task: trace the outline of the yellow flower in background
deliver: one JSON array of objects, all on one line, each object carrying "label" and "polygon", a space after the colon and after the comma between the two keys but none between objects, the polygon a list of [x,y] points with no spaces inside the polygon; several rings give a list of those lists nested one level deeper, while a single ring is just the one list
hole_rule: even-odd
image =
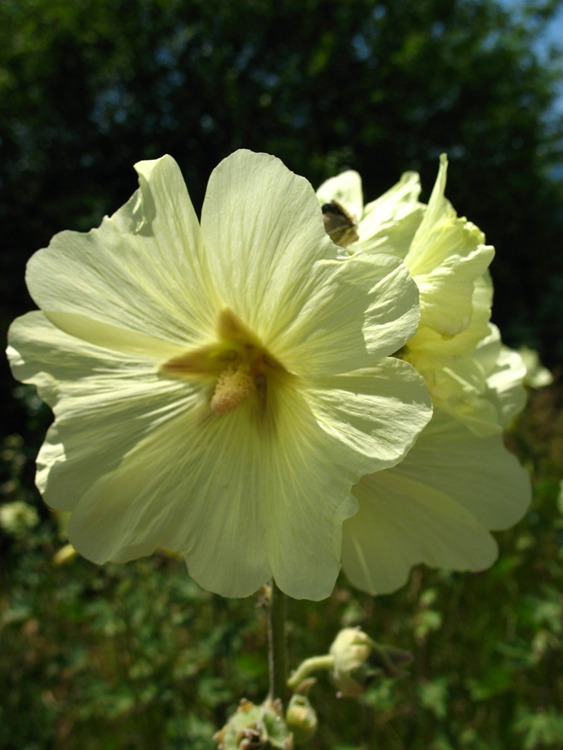
[{"label": "yellow flower in background", "polygon": [[363,200],[361,176],[356,172],[349,170],[324,182],[316,193],[322,207],[326,231],[336,244],[347,249],[350,254],[361,252],[386,251],[404,259],[424,215],[425,206],[417,201],[421,189],[419,175],[413,172],[404,173],[398,183],[377,200],[364,205]]},{"label": "yellow flower in background", "polygon": [[366,222],[369,205],[363,208],[360,176],[351,171],[325,182],[316,195],[322,205],[327,232],[334,228],[331,218],[340,206],[350,219],[356,236],[345,244],[348,255],[388,254],[403,258],[420,290],[421,318],[417,332],[395,356],[411,363],[427,382],[434,406],[433,418],[403,462],[391,469],[365,476],[352,490],[359,503],[359,512],[344,523],[342,560],[345,573],[354,585],[373,594],[390,592],[405,584],[412,566],[419,563],[459,570],[483,570],[495,560],[498,546],[489,532],[509,527],[522,517],[531,500],[530,478],[504,446],[501,431],[525,405],[524,366],[519,355],[502,346],[498,329],[491,325],[492,285],[487,269],[494,252],[478,228],[456,213],[444,196],[447,161],[442,155],[439,174],[427,208],[418,203],[418,176],[409,173],[379,200],[381,225]]},{"label": "yellow flower in background", "polygon": [[317,196],[323,207],[326,228],[330,233],[332,216],[340,209],[349,216],[358,238],[344,244],[349,254],[386,253],[403,258],[420,291],[421,318],[420,328],[426,327],[444,336],[453,336],[465,330],[471,323],[475,280],[486,271],[494,255],[494,248],[486,245],[483,233],[465,218],[460,218],[444,195],[447,171],[447,158],[442,154],[438,176],[427,207],[417,201],[420,190],[419,178],[416,173],[408,172],[403,175],[400,182],[376,201],[363,206],[361,179],[357,172],[349,171],[327,181],[318,189]]},{"label": "yellow flower in background", "polygon": [[8,352],[16,378],[36,385],[40,396],[53,408],[56,417],[38,457],[37,484],[47,503],[56,510],[72,512],[68,538],[77,551],[95,562],[123,562],[164,548],[184,555],[191,575],[205,588],[229,597],[250,595],[273,576],[282,590],[296,598],[320,599],[329,595],[340,568],[342,525],[358,508],[350,489],[362,476],[399,463],[431,416],[430,398],[423,380],[409,364],[390,357],[416,332],[419,318],[418,292],[401,260],[389,255],[360,255],[339,260],[337,248],[327,236],[313,187],[268,155],[239,151],[220,163],[210,178],[199,225],[178,166],[169,156],[136,164],[140,187],[127,204],[90,233],[63,232],[29,260],[27,278],[28,290],[41,310],[19,318],[12,325]]}]

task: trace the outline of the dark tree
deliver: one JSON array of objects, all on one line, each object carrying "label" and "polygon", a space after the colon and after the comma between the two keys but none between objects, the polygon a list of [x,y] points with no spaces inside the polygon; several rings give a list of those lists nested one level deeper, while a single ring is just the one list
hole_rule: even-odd
[{"label": "dark tree", "polygon": [[5,0],[0,6],[0,211],[3,245],[0,320],[4,331],[12,317],[32,307],[23,284],[26,258],[63,228],[87,230],[124,202],[136,187],[133,162],[170,152],[180,163],[196,207],[201,204],[208,175],[219,160],[240,146],[275,154],[315,184],[345,167],[359,169],[367,198],[371,200],[394,183],[405,169],[420,170],[427,197],[443,150],[449,154],[451,164],[448,194],[458,211],[478,224],[498,250],[492,271],[498,286],[494,314],[510,344],[525,340],[541,348],[550,365],[563,359],[563,262],[562,117],[554,114],[553,106],[562,77],[559,56],[541,65],[533,46],[562,0],[525,4],[524,16],[515,16],[491,0],[241,0]]}]

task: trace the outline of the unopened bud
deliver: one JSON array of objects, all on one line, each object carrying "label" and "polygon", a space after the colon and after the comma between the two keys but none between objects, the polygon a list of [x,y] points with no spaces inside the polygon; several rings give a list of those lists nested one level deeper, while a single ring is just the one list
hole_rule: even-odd
[{"label": "unopened bud", "polygon": [[385,677],[392,678],[406,675],[400,667],[412,663],[412,655],[405,651],[376,643],[364,632],[355,628],[345,628],[340,632],[330,648],[330,654],[334,657],[333,678],[341,696],[356,697],[365,691],[367,686],[376,679]]},{"label": "unopened bud", "polygon": [[299,694],[294,694],[290,700],[286,713],[286,721],[288,728],[293,734],[294,740],[296,745],[302,745],[307,743],[312,739],[316,732],[318,725],[317,716],[308,699],[305,695]]}]

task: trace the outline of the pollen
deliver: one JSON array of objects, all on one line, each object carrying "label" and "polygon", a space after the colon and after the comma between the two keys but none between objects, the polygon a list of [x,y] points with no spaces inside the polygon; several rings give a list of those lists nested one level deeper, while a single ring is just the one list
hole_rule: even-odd
[{"label": "pollen", "polygon": [[212,410],[219,415],[224,415],[236,409],[256,388],[255,384],[248,367],[243,366],[236,368],[231,366],[222,372],[217,379],[215,389],[210,404]]}]

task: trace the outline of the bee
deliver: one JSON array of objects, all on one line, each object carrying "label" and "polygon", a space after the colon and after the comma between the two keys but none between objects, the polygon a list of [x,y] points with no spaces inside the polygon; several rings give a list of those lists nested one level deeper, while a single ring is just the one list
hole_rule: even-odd
[{"label": "bee", "polygon": [[356,230],[357,224],[356,218],[351,216],[335,199],[322,205],[323,218],[326,232],[335,244],[345,248],[360,238]]}]

